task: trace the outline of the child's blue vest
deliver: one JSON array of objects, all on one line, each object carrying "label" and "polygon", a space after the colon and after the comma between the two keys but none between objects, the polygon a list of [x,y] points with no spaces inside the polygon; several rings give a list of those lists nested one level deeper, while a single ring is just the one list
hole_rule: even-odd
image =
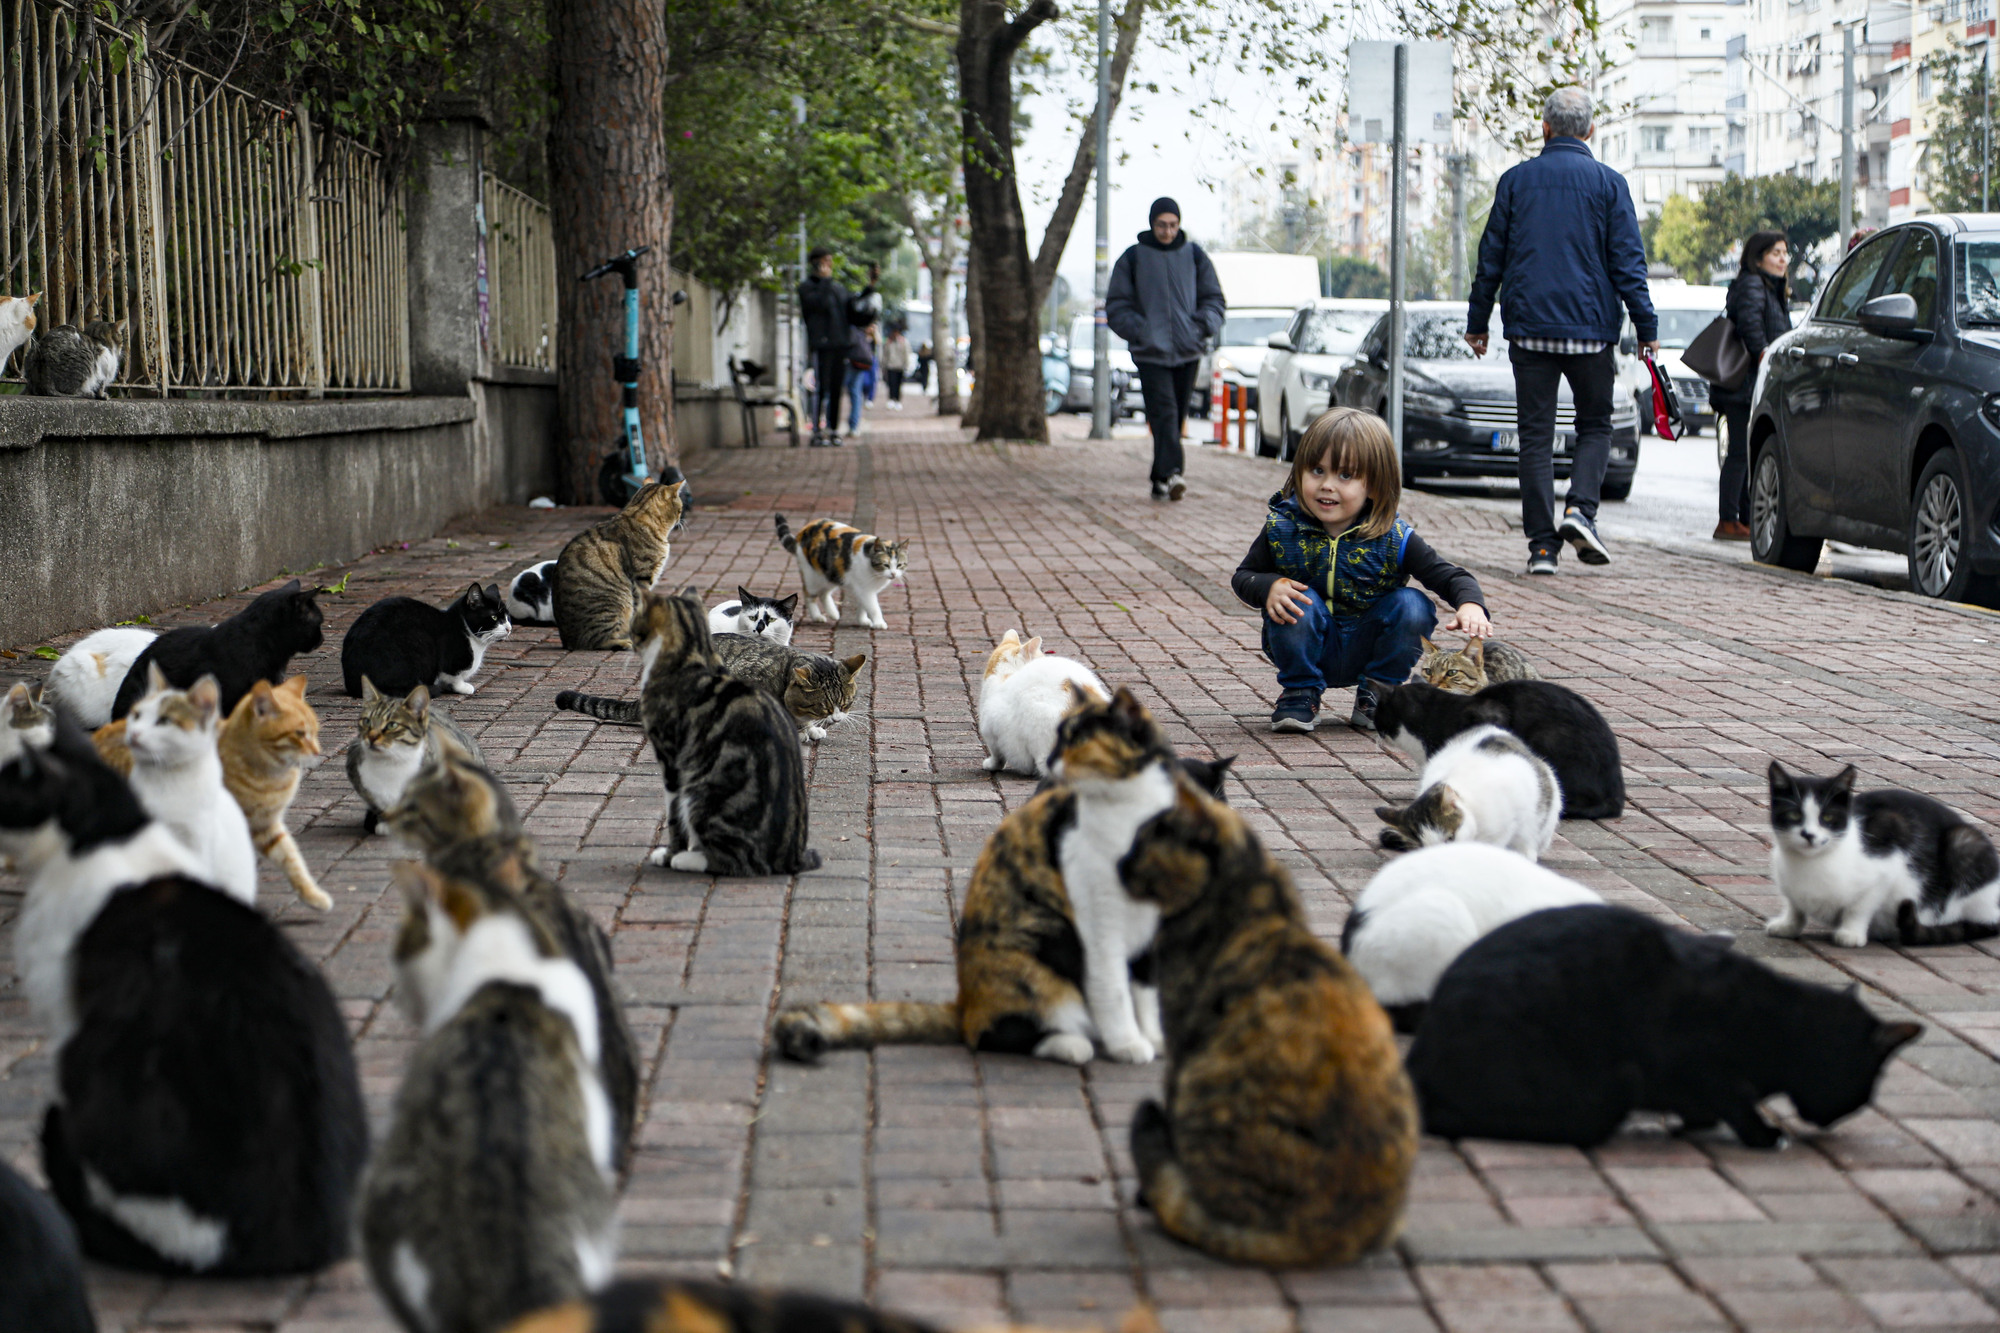
[{"label": "child's blue vest", "polygon": [[1333,537],[1318,522],[1301,513],[1295,495],[1274,501],[1267,516],[1265,537],[1281,573],[1321,592],[1332,614],[1357,617],[1382,598],[1407,584],[1402,558],[1414,526],[1399,515],[1389,532],[1371,539],[1358,538],[1355,527]]}]

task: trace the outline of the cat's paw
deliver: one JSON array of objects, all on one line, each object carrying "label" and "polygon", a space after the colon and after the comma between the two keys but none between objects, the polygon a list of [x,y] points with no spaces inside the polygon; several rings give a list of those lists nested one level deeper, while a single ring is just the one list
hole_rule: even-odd
[{"label": "cat's paw", "polygon": [[1805,924],[1803,916],[1788,909],[1765,923],[1766,934],[1780,938],[1797,938],[1802,932]]},{"label": "cat's paw", "polygon": [[294,884],[297,897],[308,906],[322,912],[330,911],[334,901],[326,893],[315,885],[307,883]]},{"label": "cat's paw", "polygon": [[674,854],[667,863],[673,870],[690,873],[705,873],[708,869],[708,863],[705,853],[693,850],[685,850]]},{"label": "cat's paw", "polygon": [[463,696],[469,696],[475,694],[475,688],[469,681],[455,681],[452,686],[454,692]]},{"label": "cat's paw", "polygon": [[987,771],[999,771],[1005,767],[1005,761],[997,754],[990,754],[987,758],[982,761],[982,767]]},{"label": "cat's paw", "polygon": [[386,820],[377,822],[372,831],[377,836],[389,836],[394,832]]},{"label": "cat's paw", "polygon": [[1868,932],[1865,924],[1857,929],[1851,929],[1845,926],[1837,927],[1832,934],[1832,942],[1839,947],[1857,949],[1865,947],[1868,942]]},{"label": "cat's paw", "polygon": [[1094,1052],[1093,1044],[1088,1037],[1071,1033],[1055,1033],[1043,1038],[1033,1050],[1034,1057],[1081,1066],[1088,1064]]},{"label": "cat's paw", "polygon": [[648,863],[657,867],[666,867],[672,855],[671,849],[665,846],[660,846],[653,849],[649,854],[647,858]]},{"label": "cat's paw", "polygon": [[1142,1035],[1135,1033],[1131,1037],[1106,1042],[1105,1049],[1107,1056],[1116,1062],[1138,1064],[1152,1062],[1158,1054],[1155,1046]]},{"label": "cat's paw", "polygon": [[807,739],[816,742],[825,739],[828,733],[824,725],[814,724],[807,727],[804,733]]}]

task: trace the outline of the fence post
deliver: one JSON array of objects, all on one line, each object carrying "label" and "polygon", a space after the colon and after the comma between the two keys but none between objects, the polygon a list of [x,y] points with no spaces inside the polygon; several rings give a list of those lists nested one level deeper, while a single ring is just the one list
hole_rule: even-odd
[{"label": "fence post", "polygon": [[464,396],[470,383],[487,375],[490,361],[482,332],[480,277],[483,201],[483,138],[489,119],[475,103],[453,105],[418,128],[410,170],[407,231],[409,288],[410,387],[414,394]]},{"label": "fence post", "polygon": [[307,353],[304,367],[309,395],[317,399],[325,395],[328,361],[322,256],[319,233],[316,165],[311,120],[307,106],[301,101],[296,108],[298,150],[297,157],[301,174],[296,195],[300,212],[295,229],[301,252],[296,261],[303,265],[300,277],[300,303]]},{"label": "fence post", "polygon": [[144,119],[134,137],[136,152],[133,163],[136,192],[134,219],[136,293],[135,341],[140,361],[159,396],[167,397],[172,384],[167,328],[165,231],[163,197],[165,171],[161,135],[161,74],[149,55],[136,63],[133,89],[138,105],[144,109]]}]

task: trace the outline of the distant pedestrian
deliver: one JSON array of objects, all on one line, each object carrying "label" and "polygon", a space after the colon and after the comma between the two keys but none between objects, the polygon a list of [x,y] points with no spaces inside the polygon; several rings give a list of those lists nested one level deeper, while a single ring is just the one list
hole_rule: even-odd
[{"label": "distant pedestrian", "polygon": [[[1528,574],[1555,575],[1562,540],[1568,540],[1586,565],[1610,563],[1595,522],[1610,449],[1621,301],[1643,348],[1658,353],[1657,318],[1649,300],[1643,241],[1625,177],[1594,159],[1586,143],[1593,133],[1592,101],[1581,88],[1569,87],[1554,91],[1544,104],[1542,153],[1501,175],[1480,244],[1478,272],[1470,293],[1466,340],[1480,357],[1487,353],[1490,310],[1498,293],[1515,382],[1522,515],[1529,551]],[[1570,481],[1560,529],[1554,519],[1553,446],[1560,383],[1566,379],[1572,392],[1575,433]]]},{"label": "distant pedestrian", "polygon": [[1720,520],[1713,534],[1715,540],[1749,541],[1752,535],[1747,446],[1751,396],[1759,364],[1768,345],[1792,327],[1789,311],[1789,245],[1784,231],[1766,230],[1751,235],[1744,244],[1738,274],[1730,286],[1725,309],[1735,333],[1752,359],[1741,383],[1733,389],[1710,385],[1710,401],[1726,422],[1728,436],[1719,485]]},{"label": "distant pedestrian", "polygon": [[818,246],[809,255],[810,276],[798,285],[797,295],[811,355],[815,386],[808,410],[812,446],[840,445],[839,426],[840,395],[846,382],[850,334],[857,315],[856,300],[832,275],[833,259],[831,250]]},{"label": "distant pedestrian", "polygon": [[1181,231],[1180,207],[1172,198],[1155,199],[1149,211],[1149,229],[1116,261],[1106,295],[1106,316],[1111,329],[1125,340],[1139,372],[1146,414],[1154,445],[1151,483],[1153,499],[1179,501],[1184,495],[1182,432],[1188,412],[1196,369],[1207,342],[1219,333],[1225,316],[1225,297],[1210,258]]},{"label": "distant pedestrian", "polygon": [[863,405],[873,397],[875,362],[874,328],[869,326],[852,328],[846,371],[846,386],[850,412],[849,435],[859,435]]},{"label": "distant pedestrian", "polygon": [[903,328],[891,325],[880,352],[880,362],[888,397],[887,407],[891,410],[902,411],[902,386],[911,361],[911,348]]},{"label": "distant pedestrian", "polygon": [[924,341],[917,346],[915,353],[915,364],[912,381],[919,392],[928,393],[929,372],[933,356],[933,350],[930,341]]}]

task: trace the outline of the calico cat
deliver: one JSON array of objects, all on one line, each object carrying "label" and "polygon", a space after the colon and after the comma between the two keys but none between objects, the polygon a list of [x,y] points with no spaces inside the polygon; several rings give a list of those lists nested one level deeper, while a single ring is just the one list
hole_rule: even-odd
[{"label": "calico cat", "polygon": [[787,1057],[808,1062],[826,1050],[896,1043],[963,1041],[970,1049],[1023,1054],[1080,1065],[1090,1061],[1095,1037],[1112,1059],[1140,1064],[1152,1059],[1163,1039],[1149,953],[1158,910],[1127,897],[1116,870],[1137,829],[1174,800],[1176,768],[1164,735],[1129,690],[1121,689],[1108,701],[1083,700],[1063,721],[1056,744],[1061,782],[1005,816],[987,841],[968,884],[954,945],[959,994],[953,1002],[822,1003],[789,1008],[778,1016],[774,1034]]},{"label": "calico cat", "polygon": [[474,694],[471,678],[481,668],[486,649],[512,631],[497,585],[479,586],[475,581],[449,605],[441,610],[411,597],[389,597],[365,609],[343,638],[341,658],[345,690],[350,697],[361,698],[363,677],[374,680],[379,690],[400,696],[422,684],[435,693]]},{"label": "calico cat", "polygon": [[789,644],[792,637],[799,594],[794,593],[781,598],[758,597],[739,584],[736,598],[719,604],[708,611],[708,623],[712,634],[736,633],[766,637],[779,644]]},{"label": "calico cat", "polygon": [[261,680],[255,683],[220,729],[218,744],[225,786],[243,812],[256,851],[279,865],[300,900],[319,911],[331,910],[332,900],[317,884],[284,820],[306,769],[315,765],[320,756],[318,715],[305,700],[307,677],[298,674],[276,688]]},{"label": "calico cat", "polygon": [[541,870],[532,843],[504,786],[477,760],[446,735],[441,735],[399,804],[384,817],[404,843],[422,852],[432,866],[447,877],[491,885],[518,896],[526,909],[534,913],[590,982],[597,1011],[599,1072],[614,1108],[616,1166],[624,1170],[638,1102],[638,1062],[624,1007],[613,980],[614,964],[610,943],[601,927]]},{"label": "calico cat", "polygon": [[1427,638],[1422,638],[1420,655],[1407,681],[1425,683],[1452,693],[1473,694],[1492,684],[1515,680],[1535,680],[1540,678],[1532,663],[1518,650],[1498,640],[1469,638],[1464,648],[1450,653]]},{"label": "calico cat", "polygon": [[1072,704],[1071,683],[1096,700],[1108,700],[1109,692],[1091,669],[1073,659],[1045,654],[1039,635],[1023,642],[1016,630],[1009,628],[988,657],[981,687],[978,712],[979,734],[989,753],[982,766],[989,771],[1008,769],[1040,778],[1046,777],[1059,723]]},{"label": "calico cat", "polygon": [[902,579],[907,567],[907,541],[890,541],[825,518],[806,523],[794,537],[782,515],[773,514],[779,544],[795,557],[800,569],[807,599],[806,610],[812,620],[838,622],[839,610],[833,594],[843,590],[852,596],[858,625],[878,629],[888,627],[879,605],[880,592]]},{"label": "calico cat", "polygon": [[130,784],[134,793],[151,816],[165,824],[185,844],[194,857],[193,877],[210,883],[244,904],[254,904],[257,884],[256,856],[246,815],[226,787],[219,747],[219,688],[212,676],[203,676],[184,692],[171,688],[155,662],[148,666],[150,688],[125,718],[104,731],[123,726],[123,745],[131,754]]},{"label": "calico cat", "polygon": [[346,1022],[323,977],[282,932],[253,909],[185,876],[165,876],[114,893],[74,945],[74,984],[79,1026],[57,1057],[58,1094],[42,1129],[43,1162],[53,1193],[76,1221],[85,1253],[117,1266],[154,1272],[238,1276],[313,1272],[343,1258],[349,1249],[352,1200],[368,1149],[367,1124]]},{"label": "calico cat", "polygon": [[1131,1153],[1143,1198],[1168,1234],[1231,1262],[1286,1266],[1346,1263],[1395,1240],[1419,1146],[1416,1106],[1387,1018],[1355,969],[1314,936],[1290,879],[1235,813],[1182,780],[1173,807],[1144,824],[1118,868],[1126,893],[1161,912],[1154,952],[1169,1062],[1164,1101],[1142,1101],[1131,1125]]},{"label": "calico cat", "polygon": [[72,325],[61,325],[41,335],[28,346],[23,368],[29,394],[39,396],[106,398],[106,389],[115,381],[121,365],[124,322],[92,321],[81,330]]},{"label": "calico cat", "polygon": [[1612,819],[1622,814],[1625,796],[1617,739],[1597,709],[1572,690],[1549,682],[1522,680],[1493,685],[1472,696],[1457,695],[1420,683],[1374,683],[1378,697],[1376,725],[1380,738],[1422,762],[1453,737],[1484,723],[1510,731],[1554,770],[1562,793],[1565,818]]},{"label": "calico cat", "polygon": [[808,813],[803,760],[791,716],[771,693],[724,670],[714,649],[698,597],[647,593],[630,629],[642,659],[640,704],[647,734],[662,766],[666,800],[666,843],[650,853],[650,863],[689,873],[756,876],[801,873],[819,867],[821,856],[807,845]]},{"label": "calico cat", "polygon": [[616,1254],[612,1111],[597,1073],[597,1016],[589,982],[517,897],[497,887],[450,878],[426,867],[401,862],[395,875],[407,903],[395,944],[399,996],[425,1034],[404,1073],[388,1133],[370,1165],[361,1195],[359,1227],[367,1267],[379,1294],[409,1330],[496,1330],[524,1315],[583,1295],[611,1281]]},{"label": "calico cat", "polygon": [[[1233,755],[1217,759],[1205,759],[1189,756],[1177,756],[1176,762],[1183,773],[1204,793],[1217,800],[1226,800],[1226,779],[1236,757]],[[1037,785],[1033,794],[1039,795],[1061,785],[1054,776],[1046,776]]]},{"label": "calico cat", "polygon": [[553,588],[555,560],[545,560],[516,575],[510,584],[505,599],[505,610],[516,625],[552,626],[554,622],[554,595]]},{"label": "calico cat", "polygon": [[78,1243],[72,1224],[51,1199],[0,1160],[0,1327],[25,1333],[96,1333],[97,1326],[87,1297]]},{"label": "calico cat", "polygon": [[40,299],[40,292],[23,297],[0,297],[0,374],[4,374],[15,350],[28,342],[37,326],[38,318],[34,308]]},{"label": "calico cat", "polygon": [[[844,660],[796,649],[764,636],[723,633],[710,636],[715,651],[724,670],[766,690],[783,703],[806,741],[824,740],[830,725],[843,721],[858,692],[858,672],[866,662],[866,654],[856,654]],[[557,709],[576,711],[611,723],[640,724],[640,705],[635,702],[563,691],[555,699]]]},{"label": "calico cat", "polygon": [[365,675],[362,681],[362,706],[358,734],[347,750],[346,769],[350,785],[365,803],[364,828],[366,832],[386,835],[390,830],[382,821],[383,813],[401,801],[406,787],[423,764],[434,736],[447,735],[479,763],[485,762],[478,746],[440,707],[432,703],[428,689],[420,684],[403,696],[381,693]]},{"label": "calico cat", "polygon": [[154,631],[129,627],[113,627],[94,632],[67,650],[51,668],[46,689],[53,704],[86,730],[94,731],[112,721],[112,708],[119,689],[137,658],[159,637]]},{"label": "calico cat", "polygon": [[257,679],[280,683],[292,656],[317,650],[323,642],[323,614],[315,600],[320,589],[305,589],[297,579],[260,595],[243,611],[216,626],[179,628],[160,635],[137,656],[118,689],[109,717],[122,719],[147,688],[147,668],[156,661],[171,685],[184,690],[203,674],[215,675],[220,687],[220,708],[225,715],[233,710]]},{"label": "calico cat", "polygon": [[[504,1333],[944,1333],[937,1325],[881,1311],[848,1300],[804,1292],[770,1291],[698,1280],[649,1278],[622,1280],[588,1298],[537,1313],[508,1326]],[[1129,1312],[1118,1325],[1118,1333],[1160,1333],[1160,1324],[1142,1305]],[[968,1327],[967,1333],[1037,1333],[1007,1325]],[[1065,1323],[1072,1333],[1084,1333],[1082,1326]]]},{"label": "calico cat", "polygon": [[1515,852],[1478,841],[1427,847],[1394,860],[1377,872],[1355,900],[1340,936],[1340,949],[1367,982],[1400,1031],[1414,1031],[1441,974],[1468,946],[1500,925],[1542,909],[1602,903],[1597,892],[1541,867]]},{"label": "calico cat", "polygon": [[653,482],[645,484],[618,514],[595,525],[571,539],[558,557],[553,580],[555,621],[565,650],[631,650],[631,630],[647,590],[662,576],[671,554],[670,539],[683,523],[683,482]]},{"label": "calico cat", "polygon": [[46,691],[42,686],[31,687],[24,683],[16,683],[0,701],[0,765],[8,762],[29,747],[46,748],[53,739],[55,727],[55,711],[45,699]]},{"label": "calico cat", "polygon": [[1833,943],[1847,948],[1863,948],[1871,937],[1910,945],[1957,943],[2000,936],[2000,858],[1986,835],[1942,803],[1918,793],[1893,789],[1854,792],[1857,771],[1851,764],[1831,779],[1794,775],[1774,759],[1768,770],[1773,835],[1772,878],[1786,905],[1765,926],[1770,935],[1796,939],[1810,922],[1833,921]]},{"label": "calico cat", "polygon": [[1609,1139],[1634,1109],[1672,1113],[1691,1131],[1726,1122],[1747,1147],[1773,1148],[1782,1136],[1757,1110],[1762,1099],[1783,1092],[1806,1121],[1826,1127],[1867,1105],[1887,1058],[1923,1031],[1918,1023],[1878,1021],[1856,995],[1790,978],[1732,950],[1726,938],[1697,935],[1620,906],[1579,906],[1539,911],[1502,926],[1468,948],[1441,977],[1407,1059],[1427,1132],[1453,1139],[1476,1137],[1595,1147]]},{"label": "calico cat", "polygon": [[1419,780],[1417,797],[1406,807],[1379,806],[1374,813],[1388,825],[1380,834],[1381,846],[1395,851],[1459,841],[1496,844],[1536,861],[1551,843],[1562,815],[1563,797],[1552,767],[1506,729],[1483,724],[1450,739],[1426,761]]}]

